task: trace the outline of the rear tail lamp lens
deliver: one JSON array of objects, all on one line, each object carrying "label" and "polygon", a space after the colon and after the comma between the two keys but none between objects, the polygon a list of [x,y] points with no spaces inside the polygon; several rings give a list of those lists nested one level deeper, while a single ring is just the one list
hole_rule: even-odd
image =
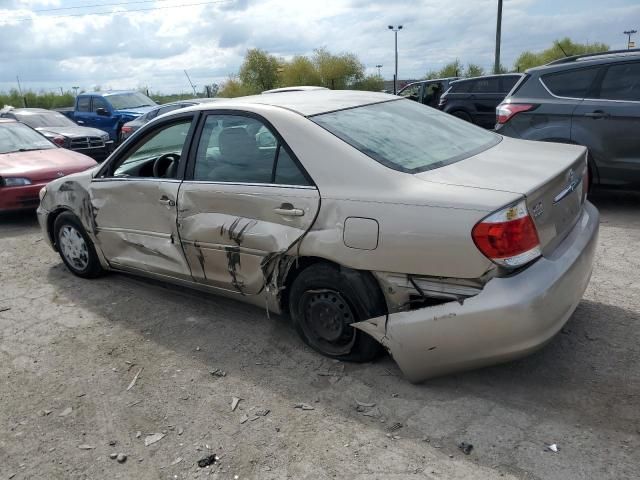
[{"label": "rear tail lamp lens", "polygon": [[498,211],[476,224],[472,231],[472,237],[478,249],[487,257],[496,264],[509,268],[516,268],[526,264],[541,256],[541,251],[539,239],[535,225],[527,209],[524,199],[517,204]]},{"label": "rear tail lamp lens", "polygon": [[497,124],[505,124],[517,114],[523,112],[530,111],[535,109],[536,105],[530,104],[523,104],[501,103],[496,109]]}]

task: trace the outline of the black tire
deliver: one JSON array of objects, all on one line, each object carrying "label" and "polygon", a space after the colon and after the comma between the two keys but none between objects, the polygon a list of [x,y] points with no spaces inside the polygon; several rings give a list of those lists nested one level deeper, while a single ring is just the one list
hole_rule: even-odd
[{"label": "black tire", "polygon": [[[59,254],[67,268],[74,274],[83,278],[96,278],[104,273],[94,246],[78,218],[72,212],[63,212],[55,218],[54,227],[54,238]],[[76,246],[71,248],[69,242],[70,237]],[[73,252],[69,252],[70,247]]]},{"label": "black tire", "polygon": [[289,311],[295,328],[305,343],[318,352],[328,357],[346,361],[361,362],[368,362],[379,356],[382,351],[382,346],[367,334],[350,326],[351,323],[386,314],[386,304],[377,282],[368,274],[326,263],[318,263],[310,266],[301,272],[294,281],[289,294]]},{"label": "black tire", "polygon": [[463,111],[459,110],[451,112],[451,115],[466,121],[470,123],[473,123],[472,117],[467,113]]}]

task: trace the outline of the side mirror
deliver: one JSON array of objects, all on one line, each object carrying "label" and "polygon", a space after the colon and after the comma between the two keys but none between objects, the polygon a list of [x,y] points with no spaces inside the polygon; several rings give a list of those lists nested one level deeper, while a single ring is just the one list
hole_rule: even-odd
[{"label": "side mirror", "polygon": [[104,108],[101,107],[96,109],[96,114],[100,116],[110,116],[109,112]]}]

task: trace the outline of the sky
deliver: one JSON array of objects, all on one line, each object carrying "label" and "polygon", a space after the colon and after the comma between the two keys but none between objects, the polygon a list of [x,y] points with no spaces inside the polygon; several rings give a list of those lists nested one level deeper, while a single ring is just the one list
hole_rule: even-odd
[{"label": "sky", "polygon": [[[260,48],[285,59],[323,47],[334,53],[347,52],[356,54],[369,73],[376,73],[376,64],[382,64],[382,77],[392,79],[394,67],[394,38],[387,25],[404,25],[398,36],[399,79],[419,78],[458,58],[465,64],[471,62],[490,70],[493,64],[497,0],[149,0],[0,0],[0,92],[17,87],[18,76],[23,90],[69,90],[75,85],[85,90],[146,88],[159,93],[177,93],[191,91],[184,69],[199,90],[206,84],[222,83],[237,72],[247,48]],[[503,0],[502,63],[511,67],[521,51],[547,49],[554,40],[567,36],[577,42],[604,42],[615,48],[626,48],[625,30],[640,29],[640,0]]]}]

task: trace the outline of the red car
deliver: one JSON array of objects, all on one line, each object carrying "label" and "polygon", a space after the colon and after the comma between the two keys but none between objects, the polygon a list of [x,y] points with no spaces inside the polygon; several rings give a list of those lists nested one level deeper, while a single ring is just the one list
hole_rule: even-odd
[{"label": "red car", "polygon": [[0,119],[0,212],[4,211],[26,209],[36,209],[39,203],[39,191],[44,185],[53,180],[69,174],[86,170],[97,165],[94,160],[82,154],[58,147],[42,135],[26,125],[9,119]]}]

